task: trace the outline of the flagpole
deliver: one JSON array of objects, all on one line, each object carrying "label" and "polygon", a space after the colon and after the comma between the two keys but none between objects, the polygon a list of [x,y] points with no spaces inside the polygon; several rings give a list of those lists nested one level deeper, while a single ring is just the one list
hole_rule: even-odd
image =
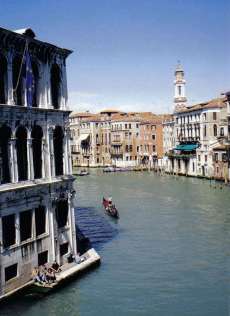
[{"label": "flagpole", "polygon": [[15,88],[13,88],[13,93],[15,94],[17,90],[19,83],[22,70],[23,61],[25,56],[26,51],[28,48],[28,42],[26,38],[25,46],[22,58],[20,67],[18,76]]}]

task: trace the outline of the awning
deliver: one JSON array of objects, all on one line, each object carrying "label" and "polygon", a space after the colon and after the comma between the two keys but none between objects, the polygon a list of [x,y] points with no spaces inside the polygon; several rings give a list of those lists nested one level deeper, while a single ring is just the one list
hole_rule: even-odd
[{"label": "awning", "polygon": [[80,146],[81,144],[81,142],[87,140],[89,138],[90,134],[84,134],[80,135],[80,136],[77,140],[77,142]]},{"label": "awning", "polygon": [[186,151],[190,151],[194,150],[200,146],[197,144],[180,144],[182,145],[177,145],[177,147],[173,149],[175,150]]}]

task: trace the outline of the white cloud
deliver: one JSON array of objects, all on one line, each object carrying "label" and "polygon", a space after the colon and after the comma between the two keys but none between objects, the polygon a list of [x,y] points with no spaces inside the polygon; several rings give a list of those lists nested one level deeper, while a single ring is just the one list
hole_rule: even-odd
[{"label": "white cloud", "polygon": [[[167,113],[172,111],[172,104],[167,100],[154,99],[152,102],[140,102],[134,101],[136,102],[129,101],[127,102],[123,100],[118,100],[116,96],[114,97],[106,97],[97,93],[85,91],[69,91],[69,100],[68,102],[70,110],[79,112],[83,111],[98,112],[106,108],[111,108],[123,111],[150,111],[157,114],[162,113]],[[135,96],[132,97],[135,98]],[[124,98],[127,99],[127,97]]]}]

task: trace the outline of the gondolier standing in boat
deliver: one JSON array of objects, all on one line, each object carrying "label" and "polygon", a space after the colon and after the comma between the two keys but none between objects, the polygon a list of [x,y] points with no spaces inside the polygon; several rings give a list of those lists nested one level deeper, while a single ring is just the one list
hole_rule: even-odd
[{"label": "gondolier standing in boat", "polygon": [[107,213],[111,216],[118,219],[119,218],[119,214],[117,209],[115,205],[115,204],[112,203],[112,197],[107,198],[107,199],[103,197],[103,203],[102,203]]}]

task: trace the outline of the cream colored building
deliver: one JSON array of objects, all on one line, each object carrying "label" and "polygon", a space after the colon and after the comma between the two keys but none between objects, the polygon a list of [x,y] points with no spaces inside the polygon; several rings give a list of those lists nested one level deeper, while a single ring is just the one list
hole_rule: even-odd
[{"label": "cream colored building", "polygon": [[[47,262],[51,263],[56,260],[60,265],[66,262],[69,255],[77,256],[73,198],[74,194],[70,147],[70,131],[68,126],[69,112],[67,100],[66,61],[71,51],[38,40],[31,29],[27,29],[16,32],[0,28],[0,103],[0,244],[0,298],[30,281],[32,269]],[[33,88],[24,84],[28,69],[33,76]],[[19,71],[25,51],[33,69],[31,70],[29,65],[22,64],[22,72]]]},{"label": "cream colored building", "polygon": [[[176,78],[174,83],[176,84],[175,96],[174,100],[175,104],[175,111],[173,115],[173,120],[164,123],[164,167],[166,171],[178,174],[205,177],[213,177],[217,174],[216,167],[218,171],[219,166],[215,166],[217,157],[216,153],[214,158],[214,154],[215,150],[223,145],[223,141],[227,136],[228,132],[227,115],[227,101],[226,97],[221,97],[205,102],[189,106],[185,104],[186,98],[183,87],[178,88],[181,84],[185,84],[184,73],[181,66],[176,69],[175,74]],[[181,92],[182,99],[179,99],[178,93]],[[221,174],[226,173],[221,170]]]}]

